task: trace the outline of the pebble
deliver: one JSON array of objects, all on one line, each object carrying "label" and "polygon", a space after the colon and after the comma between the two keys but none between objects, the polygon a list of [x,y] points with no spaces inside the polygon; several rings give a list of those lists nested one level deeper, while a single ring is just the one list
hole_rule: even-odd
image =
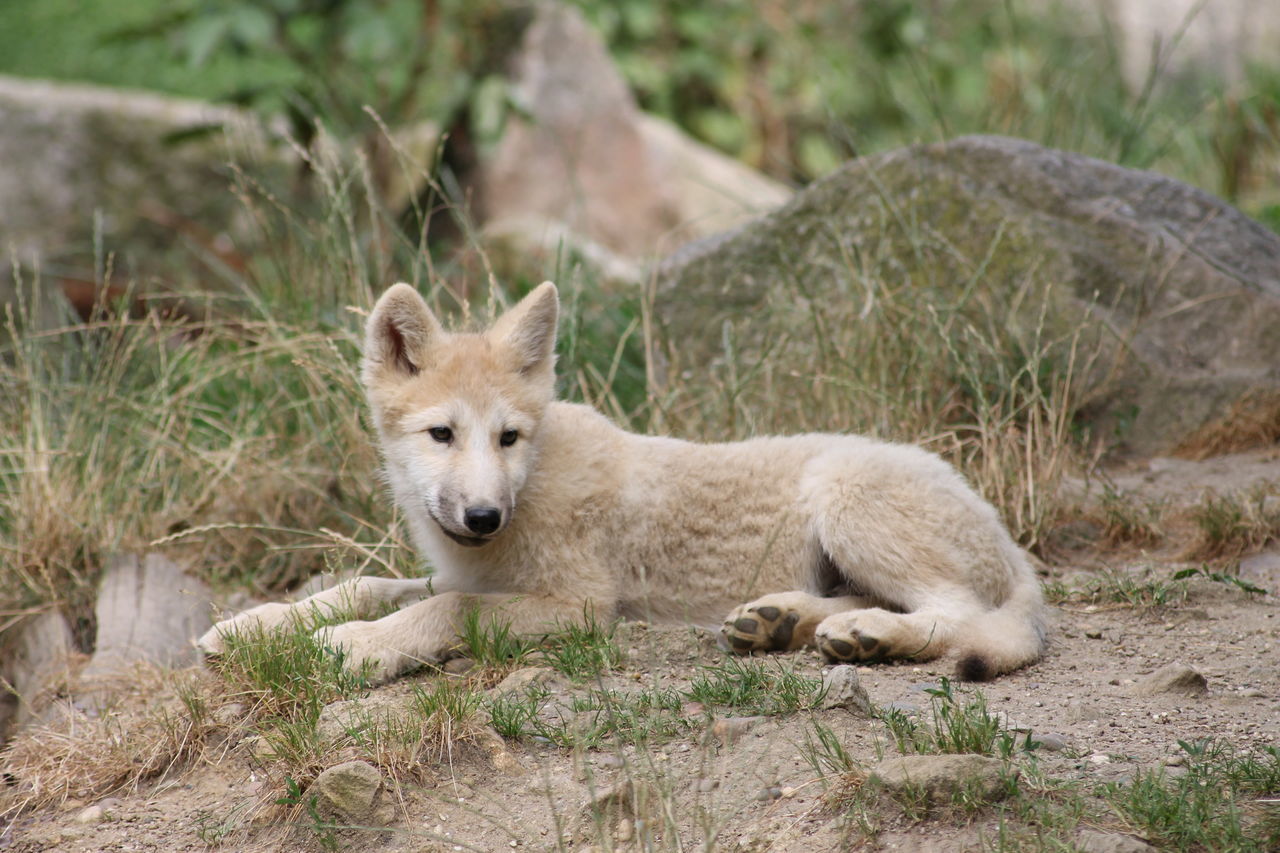
[{"label": "pebble", "polygon": [[782,788],[776,786],[772,786],[767,788],[762,789],[754,798],[758,801],[768,801],[775,800],[783,796],[783,792]]},{"label": "pebble", "polygon": [[1134,689],[1138,695],[1149,696],[1164,694],[1178,695],[1190,698],[1198,698],[1208,693],[1207,681],[1204,676],[1193,668],[1185,664],[1175,662],[1166,665],[1139,680]]},{"label": "pebble", "polygon": [[717,719],[712,725],[711,732],[722,744],[732,744],[738,740],[758,723],[766,717],[756,716],[754,717],[729,717]]},{"label": "pebble", "polygon": [[707,793],[713,791],[719,787],[719,782],[720,781],[708,778],[702,778],[697,783],[697,790],[702,793]]},{"label": "pebble", "polygon": [[1032,740],[1039,744],[1040,748],[1049,751],[1060,751],[1068,748],[1070,744],[1068,739],[1063,735],[1055,733],[1045,733],[1041,734],[1032,734]]},{"label": "pebble", "polygon": [[105,811],[100,805],[91,805],[81,810],[74,818],[75,822],[82,824],[87,824],[96,823],[104,819]]},{"label": "pebble", "polygon": [[475,667],[476,663],[474,660],[468,657],[457,657],[446,661],[442,668],[445,673],[453,675],[461,675],[467,673]]}]

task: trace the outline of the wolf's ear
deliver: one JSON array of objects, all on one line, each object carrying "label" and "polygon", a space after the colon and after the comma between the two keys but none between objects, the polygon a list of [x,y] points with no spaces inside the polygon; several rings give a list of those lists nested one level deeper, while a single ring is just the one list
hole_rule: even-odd
[{"label": "wolf's ear", "polygon": [[367,382],[377,371],[388,370],[405,377],[416,375],[425,365],[431,345],[446,333],[417,291],[408,284],[398,283],[389,288],[378,300],[367,322],[363,361],[363,371]]},{"label": "wolf's ear", "polygon": [[490,337],[510,352],[514,369],[523,374],[532,374],[553,367],[559,304],[557,290],[552,282],[546,280],[496,321],[489,333]]}]

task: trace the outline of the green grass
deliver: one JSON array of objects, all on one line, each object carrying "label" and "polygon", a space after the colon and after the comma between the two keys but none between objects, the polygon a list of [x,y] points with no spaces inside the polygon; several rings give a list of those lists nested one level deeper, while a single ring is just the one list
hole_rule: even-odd
[{"label": "green grass", "polygon": [[762,660],[727,656],[720,664],[701,668],[694,677],[686,693],[689,700],[701,703],[709,708],[728,708],[737,713],[768,716],[794,713],[816,707],[823,695],[821,680],[798,673],[793,662],[785,662],[776,658]]},{"label": "green grass", "polygon": [[1259,800],[1267,798],[1274,800],[1280,792],[1280,750],[1273,746],[1256,753],[1244,753],[1225,743],[1213,741],[1189,743],[1179,741],[1188,757],[1186,774],[1171,778],[1162,771],[1140,771],[1131,782],[1106,784],[1099,793],[1127,825],[1147,837],[1161,849],[1256,851],[1273,850],[1280,846],[1280,819],[1273,810],[1268,811]]},{"label": "green grass", "polygon": [[974,690],[968,699],[956,694],[949,678],[941,677],[939,687],[927,689],[931,704],[931,718],[922,722],[897,709],[887,709],[879,714],[888,729],[897,750],[903,754],[976,754],[1008,759],[1020,750],[1027,751],[1035,748],[1029,734],[1020,740],[1017,734],[1008,730],[998,716],[988,710],[985,695],[979,690]]},{"label": "green grass", "polygon": [[201,98],[213,98],[267,78],[288,79],[291,72],[286,63],[252,59],[221,57],[202,67],[191,66],[174,55],[163,41],[144,43],[111,40],[110,35],[128,27],[138,26],[173,10],[175,4],[166,0],[119,0],[109,3],[86,3],[79,0],[7,0],[0,8],[0,74],[89,82],[104,85],[145,89]]}]

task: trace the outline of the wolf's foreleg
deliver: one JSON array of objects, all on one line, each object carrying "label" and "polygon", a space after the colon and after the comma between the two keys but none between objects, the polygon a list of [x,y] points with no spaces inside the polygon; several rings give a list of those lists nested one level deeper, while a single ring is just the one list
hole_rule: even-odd
[{"label": "wolf's foreleg", "polygon": [[[346,654],[346,666],[354,672],[363,672],[374,683],[384,682],[424,664],[440,662],[459,649],[461,628],[468,614],[476,610],[483,626],[492,619],[508,624],[514,634],[542,634],[582,621],[594,608],[580,600],[566,601],[543,596],[489,593],[481,594],[446,592],[410,605],[401,610],[374,621],[356,621],[322,628],[315,633],[318,640]],[[594,610],[604,616],[612,614],[612,607],[597,605]]]},{"label": "wolf's foreleg", "polygon": [[395,579],[372,577],[356,577],[293,604],[268,602],[218,622],[199,638],[196,645],[207,655],[222,654],[226,636],[276,629],[291,624],[314,624],[322,620],[336,618],[351,619],[374,618],[389,608],[398,608],[441,590],[441,586],[430,579]]}]

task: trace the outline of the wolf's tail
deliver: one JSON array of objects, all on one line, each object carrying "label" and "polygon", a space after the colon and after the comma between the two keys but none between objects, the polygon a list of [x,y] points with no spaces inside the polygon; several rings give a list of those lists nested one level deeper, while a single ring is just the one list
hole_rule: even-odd
[{"label": "wolf's tail", "polygon": [[986,681],[1034,662],[1043,654],[1045,646],[1045,617],[1041,590],[1029,567],[1020,584],[1000,607],[978,615],[965,624],[957,643],[961,655],[956,668],[956,678],[968,681]]}]

